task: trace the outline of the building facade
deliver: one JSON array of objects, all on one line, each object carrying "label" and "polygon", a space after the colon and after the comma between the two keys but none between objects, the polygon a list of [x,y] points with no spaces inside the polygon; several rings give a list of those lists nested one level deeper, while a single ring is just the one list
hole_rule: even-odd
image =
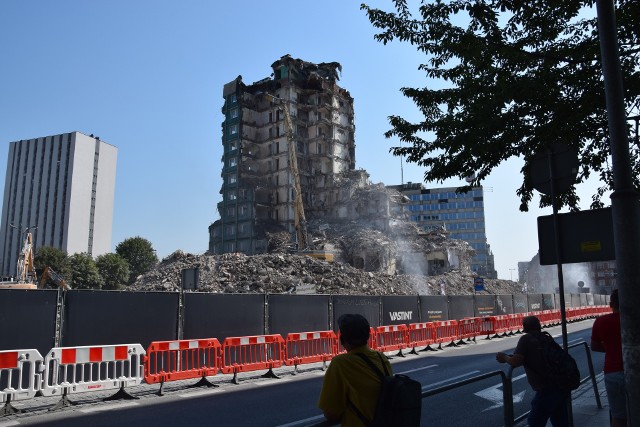
[{"label": "building facade", "polygon": [[492,278],[497,278],[494,262],[494,258],[487,240],[485,228],[484,197],[482,187],[475,187],[466,193],[456,193],[456,187],[425,189],[421,183],[408,183],[403,185],[389,186],[407,196],[410,200],[406,206],[411,221],[415,222],[424,230],[440,229],[444,227],[449,234],[449,238],[467,241],[475,251],[471,264],[471,269],[481,277]]},{"label": "building facade", "polygon": [[591,292],[601,294],[610,295],[613,290],[618,288],[616,279],[617,277],[617,265],[615,260],[609,261],[589,262],[589,275],[591,288]]},{"label": "building facade", "polygon": [[11,142],[9,147],[0,232],[0,247],[1,271],[3,276],[12,276],[16,274],[17,259],[27,232],[32,232],[34,250],[43,246],[55,247],[70,254],[84,252],[94,257],[111,251],[112,225],[117,154],[117,148],[95,137],[76,132]]},{"label": "building facade", "polygon": [[518,271],[518,282],[523,284],[526,283],[527,272],[528,272],[530,262],[526,261],[527,262],[519,262],[517,263]]},{"label": "building facade", "polygon": [[[222,200],[216,205],[220,218],[209,227],[209,252],[215,254],[238,252],[249,254],[265,253],[268,249],[266,233],[286,230],[290,232],[295,245],[296,212],[294,203],[296,195],[295,179],[298,175],[302,202],[307,219],[336,214],[337,202],[347,196],[341,188],[341,182],[348,174],[350,180],[367,179],[366,171],[356,178],[353,97],[336,84],[341,65],[335,62],[315,64],[286,55],[272,64],[273,75],[249,85],[242,82],[241,76],[224,86],[223,91],[222,154]],[[295,157],[295,169],[290,162]],[[291,158],[290,151],[297,155]]]}]

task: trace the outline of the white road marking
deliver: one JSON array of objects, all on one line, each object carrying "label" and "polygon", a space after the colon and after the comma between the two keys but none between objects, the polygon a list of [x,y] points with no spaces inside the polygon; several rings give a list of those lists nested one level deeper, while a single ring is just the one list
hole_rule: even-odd
[{"label": "white road marking", "polygon": [[423,367],[410,370],[402,371],[404,372],[399,372],[399,374],[405,374],[413,372],[421,371],[422,370],[434,368],[438,366],[437,364],[433,364],[435,365],[430,365]]},{"label": "white road marking", "polygon": [[3,422],[0,422],[0,427],[7,427],[19,425],[21,424],[17,421],[13,420],[9,421]]},{"label": "white road marking", "polygon": [[116,410],[125,408],[129,407],[138,406],[139,404],[135,402],[126,402],[124,403],[112,404],[101,406],[91,408],[81,409],[78,411],[84,413],[89,413],[101,411]]},{"label": "white road marking", "polygon": [[[499,383],[495,385],[487,388],[473,394],[479,397],[488,400],[493,403],[493,405],[483,410],[482,412],[502,407],[504,404],[503,398],[502,383]],[[523,391],[513,396],[513,403],[520,403],[524,397],[525,391]],[[512,379],[512,383],[526,377],[526,374],[522,374]]]},{"label": "white road marking", "polygon": [[184,398],[188,398],[206,395],[213,394],[220,392],[222,390],[219,388],[210,388],[212,389],[208,389],[197,391],[195,391],[188,393],[179,394],[178,396]]}]

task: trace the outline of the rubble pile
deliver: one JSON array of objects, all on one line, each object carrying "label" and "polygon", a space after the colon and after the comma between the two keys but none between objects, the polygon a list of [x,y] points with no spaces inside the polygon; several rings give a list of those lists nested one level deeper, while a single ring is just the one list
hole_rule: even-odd
[{"label": "rubble pile", "polygon": [[[225,293],[268,293],[272,294],[295,293],[304,287],[306,293],[310,289],[318,294],[369,295],[441,295],[443,290],[448,295],[474,294],[473,278],[469,273],[453,270],[443,275],[431,276],[389,275],[377,272],[366,272],[346,264],[328,262],[305,256],[290,254],[267,254],[248,256],[240,253],[217,255],[194,255],[178,250],[161,261],[156,268],[138,278],[128,289],[134,291],[176,291],[180,289],[181,271],[186,268],[199,268],[199,283],[198,292]],[[482,294],[506,294],[521,293],[521,287],[513,281],[485,279],[485,290]]]}]

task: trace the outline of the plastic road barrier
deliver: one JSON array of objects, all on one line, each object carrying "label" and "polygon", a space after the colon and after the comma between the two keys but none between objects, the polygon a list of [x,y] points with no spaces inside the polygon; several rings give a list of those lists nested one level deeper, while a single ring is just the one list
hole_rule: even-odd
[{"label": "plastic road barrier", "polygon": [[288,334],[285,340],[286,354],[284,361],[285,365],[290,366],[295,366],[296,372],[298,365],[320,362],[323,362],[323,370],[327,361],[332,359],[336,354],[338,345],[336,334],[332,331],[318,331],[314,332],[292,333]]},{"label": "plastic road barrier", "polygon": [[442,343],[449,342],[448,346],[458,346],[455,342],[458,338],[458,324],[456,320],[450,320],[446,321],[439,321],[435,322],[436,336],[436,341],[439,345],[438,349],[442,349]]},{"label": "plastic road barrier", "polygon": [[561,313],[560,309],[553,309],[555,310],[550,310],[550,314],[552,323],[552,325],[560,325],[561,323]]},{"label": "plastic road barrier", "polygon": [[398,325],[384,326],[380,326],[375,329],[376,343],[377,350],[383,352],[399,350],[398,356],[404,357],[402,350],[408,347],[407,325],[403,324]]},{"label": "plastic road barrier", "polygon": [[477,323],[477,318],[462,318],[458,323],[458,335],[459,340],[456,344],[466,344],[465,339],[468,341],[474,341],[477,333],[476,329]]},{"label": "plastic road barrier", "polygon": [[502,315],[497,316],[491,316],[490,318],[494,325],[494,334],[495,332],[494,338],[507,336],[508,332],[510,331],[509,326],[509,321],[508,316]]},{"label": "plastic road barrier", "polygon": [[234,374],[233,381],[237,385],[237,374],[241,372],[247,372],[265,369],[269,371],[262,377],[278,378],[273,372],[273,368],[281,367],[284,363],[285,355],[284,340],[281,335],[262,335],[260,336],[236,337],[226,338],[223,343],[222,348],[222,361],[221,372],[225,374]]},{"label": "plastic road barrier", "polygon": [[519,332],[522,324],[521,319],[518,314],[507,314],[509,315],[505,315],[507,319],[509,334],[512,335]]},{"label": "plastic road barrier", "polygon": [[[147,354],[144,358],[144,376],[145,382],[150,384],[199,378],[200,382],[195,385],[202,385],[213,386],[205,377],[216,375],[219,369],[222,355],[220,342],[215,338],[210,339],[190,340],[158,341],[152,342],[147,349]],[[162,386],[158,394],[162,394]]]},{"label": "plastic road barrier", "polygon": [[476,318],[476,330],[478,333],[478,335],[487,335],[485,339],[490,340],[491,336],[496,334],[496,324],[495,317],[491,316],[486,316],[488,317]]},{"label": "plastic road barrier", "polygon": [[133,398],[124,391],[124,386],[133,386],[141,384],[144,375],[142,361],[145,351],[140,344],[123,344],[121,345],[89,346],[57,348],[51,349],[45,358],[45,371],[42,392],[44,396],[62,395],[62,400],[56,407],[67,406],[72,403],[65,398],[68,393],[75,393],[97,391],[120,388],[120,392],[111,398]]},{"label": "plastic road barrier", "polygon": [[552,318],[550,310],[544,310],[542,311],[537,311],[535,312],[536,318],[537,316],[540,321],[541,325],[543,328],[552,326]]},{"label": "plastic road barrier", "polygon": [[417,354],[416,347],[421,346],[426,347],[418,351],[437,351],[430,346],[436,343],[436,332],[434,322],[424,322],[422,323],[408,324],[408,347],[413,347],[412,354]]},{"label": "plastic road barrier", "polygon": [[517,325],[517,332],[523,332],[523,320],[526,315],[525,313],[517,313],[512,315],[514,318],[515,316],[515,321]]},{"label": "plastic road barrier", "polygon": [[578,318],[578,309],[576,308],[569,307],[565,309],[565,310],[567,322],[572,322],[577,320]]},{"label": "plastic road barrier", "polygon": [[19,350],[0,351],[0,402],[6,402],[4,407],[0,411],[0,416],[21,412],[11,405],[11,401],[29,399],[34,397],[41,387],[41,372],[43,368],[43,359],[39,352],[35,349],[23,349]]}]

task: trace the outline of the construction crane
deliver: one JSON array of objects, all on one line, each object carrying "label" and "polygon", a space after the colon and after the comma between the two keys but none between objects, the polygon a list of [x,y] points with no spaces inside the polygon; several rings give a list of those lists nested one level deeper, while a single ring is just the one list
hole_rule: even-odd
[{"label": "construction crane", "polygon": [[293,126],[290,114],[285,100],[270,94],[264,94],[272,99],[273,103],[281,106],[284,114],[286,133],[288,144],[289,166],[294,183],[294,195],[293,199],[294,219],[294,225],[297,241],[297,249],[298,253],[332,262],[333,260],[333,254],[329,252],[325,251],[314,250],[312,243],[309,238],[302,194],[301,185],[298,167],[296,142],[294,136]]}]

